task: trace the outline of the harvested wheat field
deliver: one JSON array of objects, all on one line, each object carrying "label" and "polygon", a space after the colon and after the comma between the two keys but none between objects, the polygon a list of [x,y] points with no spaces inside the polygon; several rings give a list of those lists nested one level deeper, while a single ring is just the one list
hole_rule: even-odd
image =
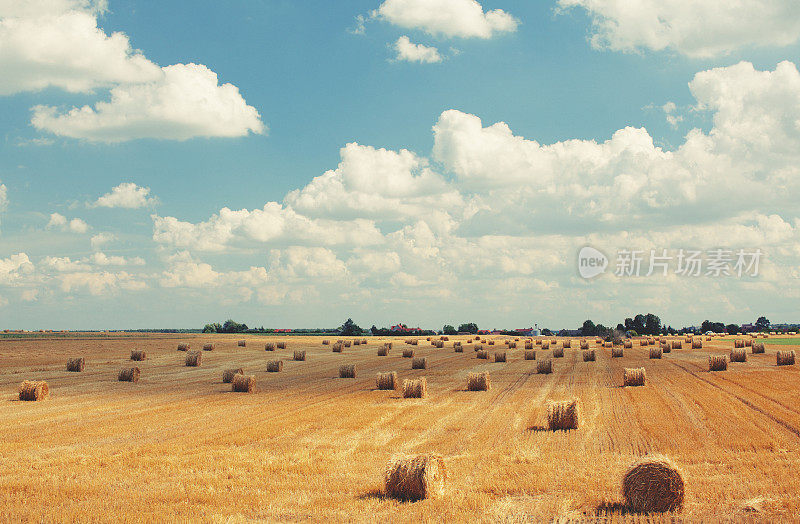
[{"label": "harvested wheat field", "polygon": [[[793,521],[800,511],[800,366],[776,366],[777,351],[797,350],[800,340],[765,339],[765,354],[751,354],[722,372],[708,372],[709,356],[729,356],[735,337],[717,337],[695,350],[688,343],[657,359],[649,359],[650,347],[637,344],[611,359],[611,349],[596,347],[596,362],[586,365],[577,341],[552,363],[552,374],[537,374],[537,360],[525,360],[523,347],[507,349],[504,364],[424,344],[415,347],[414,357],[427,359],[427,369],[412,369],[400,351],[379,357],[375,349],[392,340],[376,337],[338,354],[322,343],[322,337],[292,337],[284,349],[264,353],[265,344],[279,340],[253,335],[242,348],[234,336],[136,336],[95,338],[0,340],[0,428],[0,520],[4,522],[105,521],[141,522],[358,521],[445,521],[449,522],[586,520],[643,521],[626,502],[622,482],[630,467],[648,455],[666,457],[679,470],[683,484],[682,508],[653,520],[716,521],[722,520]],[[434,497],[412,502],[389,496],[384,485],[387,468],[397,457],[442,456]],[[548,428],[548,403],[574,399],[581,405],[579,429],[552,431]],[[425,398],[403,398],[402,388],[377,389],[376,375],[397,369],[397,381],[427,379]],[[25,381],[47,381],[50,398],[34,402],[19,401],[19,385]],[[138,383],[117,381],[118,370],[131,367],[131,349],[146,350]],[[187,367],[177,343],[198,347],[214,342],[214,351],[203,355],[202,367]],[[258,385],[250,394],[235,393],[219,377],[240,370]],[[465,390],[470,373],[491,372],[491,389],[479,394]],[[624,368],[644,368],[647,379],[644,387],[623,387]],[[85,361],[85,372],[69,373],[63,363],[79,354]],[[356,365],[356,379],[338,379],[341,365]],[[281,373],[266,372],[270,359],[284,362]],[[552,350],[540,349],[538,359],[550,359]],[[306,361],[293,360],[295,351],[306,351]],[[423,473],[407,482],[423,482]]]}]

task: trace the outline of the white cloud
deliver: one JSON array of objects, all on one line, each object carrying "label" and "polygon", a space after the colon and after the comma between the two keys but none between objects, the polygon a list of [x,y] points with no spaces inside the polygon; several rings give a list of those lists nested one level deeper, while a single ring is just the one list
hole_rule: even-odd
[{"label": "white cloud", "polygon": [[421,30],[435,36],[488,39],[499,33],[516,31],[519,21],[501,9],[484,12],[483,7],[475,0],[385,0],[371,16],[403,28]]},{"label": "white cloud", "polygon": [[727,54],[744,47],[755,46],[785,46],[796,42],[800,36],[800,4],[794,0],[739,0],[734,2],[722,0],[629,0],[622,2],[615,0],[558,0],[558,6],[563,9],[578,7],[585,9],[591,18],[594,31],[590,41],[594,47],[629,52],[643,49],[658,50],[671,49],[691,57],[704,58]]},{"label": "white cloud", "polygon": [[91,266],[84,261],[73,260],[69,257],[61,257],[45,256],[41,262],[44,267],[51,269],[57,272],[65,272],[88,271]]},{"label": "white cloud", "polygon": [[251,133],[262,134],[266,130],[257,110],[246,103],[235,86],[228,83],[219,86],[217,74],[200,64],[178,64],[162,68],[163,74],[156,81],[140,84],[122,85],[112,88],[110,102],[98,102],[95,107],[85,106],[62,113],[53,106],[38,106],[33,109],[32,124],[38,129],[59,135],[91,141],[111,143],[146,138],[185,140],[195,137],[240,137]]},{"label": "white cloud", "polygon": [[168,260],[168,269],[164,271],[160,280],[161,287],[182,287],[199,288],[213,286],[217,284],[221,273],[215,272],[209,264],[196,262],[194,260],[188,252],[182,252],[172,256]]},{"label": "white cloud", "polygon": [[0,183],[0,211],[5,211],[7,207],[8,203],[7,188],[4,184]]},{"label": "white cloud", "polygon": [[436,47],[426,46],[425,45],[412,43],[407,36],[402,36],[394,43],[393,47],[396,52],[395,60],[402,61],[425,63],[437,63],[442,61],[442,57]]},{"label": "white cloud", "polygon": [[34,271],[35,268],[33,264],[25,253],[19,253],[4,259],[0,258],[0,285],[9,285],[13,284]]},{"label": "white cloud", "polygon": [[677,129],[678,125],[685,119],[679,114],[677,114],[677,106],[674,102],[668,101],[670,102],[665,103],[661,108],[665,115],[667,121],[673,129]]},{"label": "white cloud", "polygon": [[50,87],[60,88],[73,92],[89,92],[97,88],[123,83],[133,83],[156,80],[161,74],[159,68],[131,46],[127,36],[119,32],[108,35],[97,26],[97,14],[103,10],[104,3],[81,1],[24,1],[4,0],[0,5],[0,71],[0,96],[27,91],[35,91]]},{"label": "white cloud", "polygon": [[93,249],[98,249],[103,245],[113,241],[117,240],[117,236],[115,234],[107,232],[102,232],[92,236],[90,241]]},{"label": "white cloud", "polygon": [[105,296],[117,294],[122,290],[127,291],[139,291],[146,288],[147,284],[144,281],[138,280],[132,275],[126,272],[79,272],[75,273],[65,273],[60,276],[60,290],[68,294],[86,290],[90,295],[97,296]]},{"label": "white cloud", "polygon": [[320,247],[312,247],[292,246],[285,249],[270,251],[270,266],[269,273],[282,280],[287,279],[307,278],[317,280],[342,278],[348,273],[345,263],[337,258],[336,254],[328,249]]},{"label": "white cloud", "polygon": [[109,256],[102,252],[97,251],[86,259],[97,266],[120,266],[131,265],[142,266],[146,264],[143,258],[139,257],[126,258],[121,256]]},{"label": "white cloud", "polygon": [[65,216],[58,213],[51,213],[49,222],[46,227],[49,229],[57,229],[74,233],[86,233],[89,228],[88,224],[80,218],[75,218],[68,220]]},{"label": "white cloud", "polygon": [[149,197],[150,191],[150,187],[142,187],[138,186],[134,183],[126,182],[114,187],[111,192],[99,197],[93,205],[96,207],[121,208],[133,209],[155,204],[157,199],[153,197]]}]

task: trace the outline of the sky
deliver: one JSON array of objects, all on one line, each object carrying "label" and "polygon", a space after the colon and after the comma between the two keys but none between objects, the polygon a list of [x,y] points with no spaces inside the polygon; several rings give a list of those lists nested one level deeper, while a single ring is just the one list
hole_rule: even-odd
[{"label": "sky", "polygon": [[[404,324],[429,328],[474,321],[481,327],[578,327],[586,318],[612,325],[638,313],[653,312],[673,326],[697,325],[704,320],[745,323],[765,314],[773,323],[800,321],[800,6],[795,0],[537,0],[427,0],[172,2],[113,0],[0,0],[0,329],[103,329],[195,327],[229,318],[266,328],[335,327],[351,316],[361,326]],[[579,266],[587,247],[604,261],[600,273],[587,278]]]}]

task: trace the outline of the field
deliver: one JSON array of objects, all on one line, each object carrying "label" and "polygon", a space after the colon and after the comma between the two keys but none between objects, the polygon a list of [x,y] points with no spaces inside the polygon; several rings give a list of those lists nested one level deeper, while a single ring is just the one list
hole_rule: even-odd
[{"label": "field", "polygon": [[[705,341],[703,350],[674,350],[659,360],[648,359],[648,348],[635,346],[613,360],[608,349],[598,349],[596,362],[584,362],[576,340],[548,375],[536,375],[536,361],[523,360],[523,349],[509,349],[506,364],[477,359],[466,337],[452,337],[441,350],[422,339],[414,355],[428,357],[428,369],[411,370],[411,359],[401,357],[404,341],[396,338],[388,357],[377,357],[377,349],[386,339],[368,338],[368,344],[333,353],[320,337],[246,337],[248,347],[236,347],[239,337],[142,335],[133,338],[0,340],[0,429],[0,522],[146,521],[244,522],[249,521],[510,521],[595,520],[598,516],[620,521],[641,521],[622,507],[621,479],[629,463],[646,454],[663,453],[675,460],[686,482],[686,501],[680,516],[687,521],[749,520],[768,522],[795,520],[800,512],[800,369],[796,366],[776,367],[776,350],[799,349],[766,341],[766,355],[748,355],[747,363],[731,363],[725,372],[708,373],[708,355],[730,353],[735,336]],[[434,452],[444,456],[449,475],[444,497],[412,503],[392,500],[383,495],[383,470],[393,455]],[[546,402],[575,397],[582,406],[580,429],[554,432],[546,429]],[[375,390],[376,372],[396,370],[402,379],[427,376],[429,397],[405,400],[399,392]],[[255,394],[235,393],[220,380],[224,368],[241,367],[258,380]],[[25,379],[48,381],[52,398],[39,402],[18,401],[16,388]],[[206,341],[216,342],[216,350],[203,353],[202,367],[184,367],[185,352],[175,351],[179,341],[199,350]],[[488,392],[465,391],[468,372],[490,371],[492,387]],[[625,367],[646,367],[647,386],[621,388]],[[116,381],[118,370],[137,364],[142,376],[137,384]],[[87,369],[81,373],[66,372],[66,360],[85,356]],[[341,363],[356,364],[356,379],[337,378]],[[267,360],[284,359],[282,372],[266,373]],[[130,349],[145,349],[147,361],[131,363]],[[286,350],[264,351],[267,341],[287,341]],[[306,349],[306,362],[291,361],[294,349]],[[453,340],[464,340],[465,353],[454,353]],[[506,349],[501,336],[489,351]],[[539,349],[537,359],[551,352]]]}]

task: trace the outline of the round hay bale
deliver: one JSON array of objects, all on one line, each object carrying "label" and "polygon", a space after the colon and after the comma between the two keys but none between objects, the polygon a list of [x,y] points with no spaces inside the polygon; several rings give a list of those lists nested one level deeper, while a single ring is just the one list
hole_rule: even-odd
[{"label": "round hay bale", "polygon": [[668,458],[661,456],[648,456],[631,465],[623,478],[623,492],[627,509],[637,513],[657,513],[675,511],[682,508],[684,499],[684,481],[676,466]]},{"label": "round hay bale", "polygon": [[550,342],[548,341],[541,341],[541,346],[543,350],[545,350],[550,348]]},{"label": "round hay bale", "polygon": [[241,374],[237,374],[233,377],[232,384],[232,392],[240,392],[251,393],[255,391],[256,387],[256,383],[255,376],[250,375],[246,376]]},{"label": "round hay bale", "polygon": [[276,346],[275,343],[271,342],[267,342],[269,343],[265,343],[265,351],[275,351]]},{"label": "round hay bale", "polygon": [[524,360],[536,360],[536,350],[525,350],[524,355]]},{"label": "round hay bale", "polygon": [[489,340],[488,343],[488,345],[495,345],[495,341],[493,340]]},{"label": "round hay bale", "polygon": [[402,386],[404,398],[427,398],[427,382],[425,376],[418,379],[408,379],[404,380]]},{"label": "round hay bale", "polygon": [[584,350],[583,353],[583,361],[586,362],[594,362],[596,359],[595,350]]},{"label": "round hay bale", "polygon": [[764,354],[765,352],[765,345],[762,341],[762,343],[756,343],[752,344],[751,349],[752,353],[755,354]]},{"label": "round hay bale", "polygon": [[399,384],[397,372],[381,372],[377,373],[376,381],[376,385],[378,390],[396,390]]},{"label": "round hay bale", "polygon": [[402,357],[405,358],[413,358],[414,354],[414,350],[409,348],[404,348],[402,353]]},{"label": "round hay bale", "polygon": [[537,360],[537,374],[548,374],[552,373],[552,360],[548,358]]},{"label": "round hay bale", "polygon": [[411,341],[411,345],[418,346],[419,342],[419,340],[417,339],[415,339]]},{"label": "round hay bale", "polygon": [[794,365],[795,363],[795,351],[793,350],[782,351],[778,350],[776,355],[777,355],[777,366]]},{"label": "round hay bale", "polygon": [[356,346],[357,346],[361,345],[361,341],[357,339],[353,341],[353,345]]},{"label": "round hay bale", "polygon": [[196,351],[190,351],[186,353],[185,362],[186,367],[197,367],[201,366],[202,362],[202,352]]},{"label": "round hay bale", "polygon": [[483,345],[477,344],[473,347],[474,352],[476,352],[482,350],[483,350]]},{"label": "round hay bale", "polygon": [[506,362],[507,360],[507,356],[506,351],[499,351],[494,353],[494,362],[497,363]]},{"label": "round hay bale", "polygon": [[344,348],[345,347],[347,348],[351,347],[352,342],[350,341],[343,341]]},{"label": "round hay bale", "polygon": [[342,353],[344,345],[343,342],[339,341],[339,342],[334,343],[332,347],[332,352],[338,353]]},{"label": "round hay bale", "polygon": [[662,342],[660,345],[663,354],[664,353],[671,353],[671,349],[672,349],[671,345],[667,342]]},{"label": "round hay bale", "polygon": [[239,348],[240,347],[246,347],[246,340],[239,340],[237,344]]},{"label": "round hay bale", "polygon": [[267,361],[267,367],[266,371],[269,372],[281,372],[283,369],[283,361],[281,360],[275,360],[271,361]]},{"label": "round hay bale", "polygon": [[18,390],[18,398],[22,401],[37,401],[49,399],[49,387],[46,381],[30,381],[26,380],[21,383]]},{"label": "round hay bale", "polygon": [[[614,345],[613,342],[609,341],[610,342],[604,342],[603,345],[604,348],[613,348]],[[624,342],[623,345],[624,347]]]},{"label": "round hay bale", "polygon": [[682,342],[678,340],[673,340],[671,346],[672,344],[672,349],[682,349]]},{"label": "round hay bale", "polygon": [[344,365],[340,366],[339,371],[339,378],[356,378],[356,368],[354,364]]},{"label": "round hay bale", "polygon": [[205,343],[202,349],[205,351],[211,351],[215,349],[215,344],[211,343]]},{"label": "round hay bale", "polygon": [[222,383],[231,383],[236,375],[243,375],[243,368],[236,368],[234,369],[228,369],[224,370],[222,377]]},{"label": "round hay bale", "polygon": [[412,364],[411,368],[414,369],[426,369],[427,367],[427,359],[424,357],[416,357],[412,359]]},{"label": "round hay bale", "polygon": [[624,348],[621,346],[613,346],[612,349],[611,354],[612,358],[620,358],[624,356]]},{"label": "round hay bale", "polygon": [[488,351],[486,350],[480,350],[476,352],[476,358],[481,359],[488,359]]},{"label": "round hay bale", "polygon": [[709,371],[723,371],[727,370],[728,364],[727,357],[724,355],[713,355],[709,357]]},{"label": "round hay bale", "polygon": [[131,382],[136,383],[139,381],[140,373],[140,368],[136,367],[122,369],[118,374],[118,381]]},{"label": "round hay bale", "polygon": [[73,358],[68,360],[67,365],[67,371],[72,372],[83,372],[85,368],[85,361],[83,357]]},{"label": "round hay bale", "polygon": [[393,347],[393,343],[391,342],[386,342],[383,344],[386,348],[391,350]]},{"label": "round hay bale", "polygon": [[377,355],[380,356],[388,356],[389,350],[389,349],[386,345],[382,346],[384,347],[378,348]]},{"label": "round hay bale", "polygon": [[652,359],[661,359],[662,357],[662,351],[661,347],[658,347],[654,346],[649,348],[649,358]]},{"label": "round hay bale", "polygon": [[585,340],[582,340],[580,343],[580,348],[581,350],[585,350],[589,349],[589,342]]},{"label": "round hay bale", "polygon": [[278,349],[286,349],[287,345],[288,344],[284,341],[280,342],[276,342],[278,343],[276,345]]},{"label": "round hay bale", "polygon": [[489,372],[475,373],[471,372],[468,374],[467,389],[469,391],[488,391],[491,386],[490,381],[490,377]]},{"label": "round hay bale", "polygon": [[571,349],[571,340],[564,340],[562,344],[563,348],[570,349]]},{"label": "round hay bale", "polygon": [[322,344],[323,346],[328,345],[330,345],[330,340],[326,340],[328,339],[324,340],[323,339]]},{"label": "round hay bale", "polygon": [[306,351],[304,350],[295,350],[293,354],[293,360],[296,361],[305,361],[306,359]]},{"label": "round hay bale", "polygon": [[564,348],[562,347],[554,346],[552,353],[553,358],[563,358],[564,356]]},{"label": "round hay bale", "polygon": [[529,340],[524,342],[524,349],[527,350],[533,350],[534,346],[533,342]]},{"label": "round hay bale", "polygon": [[691,344],[692,344],[691,347],[693,349],[702,349],[703,345],[702,341],[699,337],[698,339],[694,339]]},{"label": "round hay bale", "polygon": [[742,347],[743,348],[735,348],[731,350],[730,357],[730,362],[746,362],[747,358],[746,350]]},{"label": "round hay bale", "polygon": [[454,352],[458,352],[463,353],[464,351],[464,350],[463,346],[459,344],[454,346]]},{"label": "round hay bale", "polygon": [[644,386],[646,381],[646,373],[645,368],[624,368],[624,373],[623,380],[624,386]]},{"label": "round hay bale", "polygon": [[179,343],[177,346],[177,350],[180,351],[187,351],[190,349],[190,345],[185,343]]},{"label": "round hay bale", "polygon": [[131,353],[130,360],[135,361],[142,361],[146,360],[146,352],[143,350],[132,350]]},{"label": "round hay bale", "polygon": [[578,429],[580,416],[580,410],[578,402],[575,398],[571,400],[548,403],[548,426],[550,430],[567,430]]},{"label": "round hay bale", "polygon": [[535,341],[535,345],[537,345],[541,346],[543,342],[541,339],[536,339]]},{"label": "round hay bale", "polygon": [[403,501],[413,501],[437,498],[443,496],[447,475],[444,461],[441,456],[428,454],[409,457],[398,457],[391,460],[387,466],[384,477],[385,491],[386,496]]},{"label": "round hay bale", "polygon": [[[623,347],[626,349],[632,349],[632,347],[633,345],[631,340],[625,340],[623,343]],[[642,342],[641,346],[645,346],[647,344],[643,343]]]},{"label": "round hay bale", "polygon": [[746,347],[751,347],[752,345],[752,339],[746,339],[745,338],[744,343]]}]

